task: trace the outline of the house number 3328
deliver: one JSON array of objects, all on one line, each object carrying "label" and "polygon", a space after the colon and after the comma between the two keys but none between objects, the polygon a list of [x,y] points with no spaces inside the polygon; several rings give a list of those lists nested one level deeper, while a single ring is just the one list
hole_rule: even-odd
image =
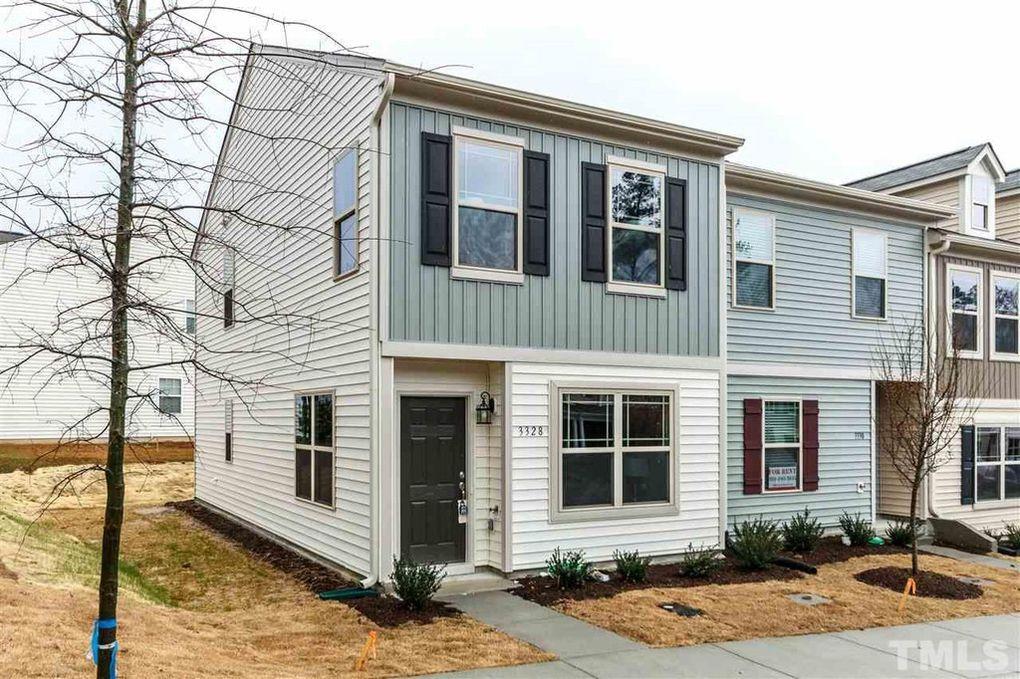
[{"label": "house number 3328", "polygon": [[545,426],[515,426],[517,437],[540,437],[545,436]]}]

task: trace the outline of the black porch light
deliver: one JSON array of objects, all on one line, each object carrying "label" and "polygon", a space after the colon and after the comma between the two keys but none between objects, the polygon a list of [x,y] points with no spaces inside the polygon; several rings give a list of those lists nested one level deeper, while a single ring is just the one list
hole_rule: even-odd
[{"label": "black porch light", "polygon": [[476,409],[476,423],[480,425],[488,425],[492,423],[492,416],[495,410],[495,403],[493,397],[486,391],[482,391],[480,397],[480,402]]}]

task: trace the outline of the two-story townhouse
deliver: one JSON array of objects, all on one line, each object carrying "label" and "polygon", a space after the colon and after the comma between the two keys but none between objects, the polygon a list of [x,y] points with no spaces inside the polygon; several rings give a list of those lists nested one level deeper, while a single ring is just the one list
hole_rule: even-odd
[{"label": "two-story townhouse", "polygon": [[[1008,239],[1016,236],[1017,211],[1020,207],[1017,172],[1007,175],[990,144],[982,144],[851,183],[853,187],[942,203],[952,208],[952,214],[929,233],[927,246],[928,315],[937,343],[933,350],[944,354],[955,344],[963,363],[963,389],[960,400],[960,429],[951,447],[952,454],[927,482],[922,498],[921,515],[966,521],[980,528],[1000,528],[1004,522],[1020,520],[1020,309],[1020,243]],[[901,516],[907,511],[910,496],[886,460],[880,465],[879,512]]]},{"label": "two-story townhouse", "polygon": [[728,233],[727,264],[727,362],[728,442],[726,485],[729,525],[760,515],[780,522],[807,508],[827,529],[836,526],[843,511],[873,519],[875,511],[874,423],[877,418],[875,353],[898,326],[923,323],[925,234],[928,227],[952,213],[944,206],[817,182],[730,163],[726,164]]},{"label": "two-story townhouse", "polygon": [[[224,289],[198,291],[199,313],[229,320],[203,336],[204,361],[215,364],[217,350],[241,346],[261,349],[230,358],[232,372],[265,380],[260,392],[238,396],[205,374],[198,377],[196,498],[316,556],[374,580],[388,574],[393,556],[445,562],[451,575],[489,569],[504,573],[541,567],[554,548],[583,549],[594,560],[608,560],[616,548],[661,555],[720,544],[724,530],[725,308],[724,157],[742,145],[740,139],[371,59],[260,48],[251,53],[201,228],[217,238],[197,242],[196,256],[204,267],[222,266]],[[256,290],[273,290],[273,303],[323,319],[305,332],[254,322]],[[244,220],[220,220],[217,208],[255,211],[262,221],[310,224],[321,238],[245,229]],[[239,174],[287,189],[265,200]],[[317,150],[286,142],[311,135],[322,142]]]}]

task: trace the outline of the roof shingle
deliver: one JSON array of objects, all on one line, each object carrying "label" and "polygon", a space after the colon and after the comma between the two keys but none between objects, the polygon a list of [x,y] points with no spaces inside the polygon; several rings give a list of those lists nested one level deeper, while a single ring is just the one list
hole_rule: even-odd
[{"label": "roof shingle", "polygon": [[998,193],[1020,188],[1020,167],[1007,173],[1004,182],[996,185],[996,192]]},{"label": "roof shingle", "polygon": [[880,174],[847,183],[848,187],[872,191],[880,191],[936,176],[965,167],[976,158],[986,145],[982,144],[965,148],[948,154],[916,163]]}]

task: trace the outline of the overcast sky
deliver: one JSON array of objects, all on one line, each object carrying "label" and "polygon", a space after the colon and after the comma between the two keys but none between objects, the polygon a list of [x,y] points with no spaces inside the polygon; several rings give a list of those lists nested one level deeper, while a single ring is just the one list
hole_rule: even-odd
[{"label": "overcast sky", "polygon": [[472,2],[414,1],[324,2],[320,0],[261,0],[253,5],[278,16],[314,22],[350,46],[362,46],[367,53],[412,65],[465,64],[450,73],[746,138],[745,147],[731,158],[740,162],[826,181],[840,183],[989,140],[1008,169],[1020,167],[1020,3],[936,2],[673,2],[566,3],[555,1]]}]

